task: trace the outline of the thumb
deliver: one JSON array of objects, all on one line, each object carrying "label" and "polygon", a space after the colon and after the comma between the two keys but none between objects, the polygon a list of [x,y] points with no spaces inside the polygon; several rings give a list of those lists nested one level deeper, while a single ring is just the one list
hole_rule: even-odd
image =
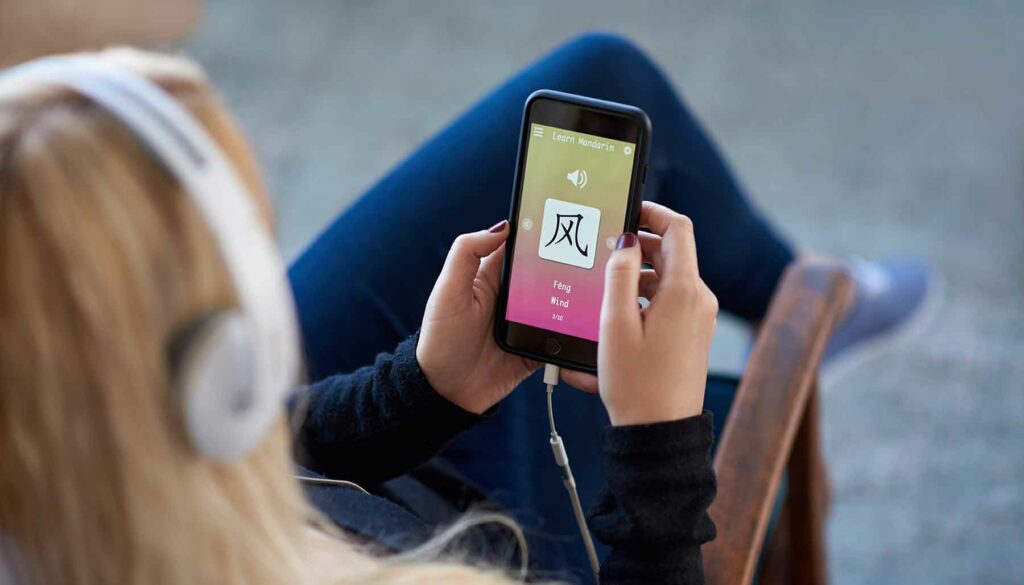
[{"label": "thumb", "polygon": [[601,312],[600,337],[602,341],[633,337],[641,331],[641,317],[637,306],[638,290],[641,265],[641,254],[637,235],[631,232],[624,232],[617,241],[616,248],[611,254],[606,266],[604,295]]},{"label": "thumb", "polygon": [[499,248],[507,238],[508,232],[508,223],[506,219],[489,229],[460,235],[455,240],[448,254],[438,282],[438,288],[445,288],[453,286],[460,288],[465,287],[466,292],[471,292],[471,285],[476,276],[483,258],[487,257]]}]

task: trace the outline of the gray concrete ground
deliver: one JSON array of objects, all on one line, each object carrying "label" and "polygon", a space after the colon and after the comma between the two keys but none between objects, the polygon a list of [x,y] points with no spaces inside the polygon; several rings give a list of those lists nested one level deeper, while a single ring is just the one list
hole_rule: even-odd
[{"label": "gray concrete ground", "polygon": [[[491,87],[546,50],[576,33],[597,28],[624,33],[648,49],[662,64],[716,137],[755,199],[804,247],[875,257],[899,250],[930,256],[945,276],[945,304],[920,336],[825,389],[824,418],[835,500],[828,537],[835,584],[1024,583],[1024,277],[1024,4],[977,2],[766,3],[666,2],[341,2],[334,0],[209,0],[205,23],[190,48],[224,90],[258,147],[280,207],[284,248],[292,255],[376,178]],[[712,361],[727,369],[736,365],[743,338],[735,326],[723,328]]]}]

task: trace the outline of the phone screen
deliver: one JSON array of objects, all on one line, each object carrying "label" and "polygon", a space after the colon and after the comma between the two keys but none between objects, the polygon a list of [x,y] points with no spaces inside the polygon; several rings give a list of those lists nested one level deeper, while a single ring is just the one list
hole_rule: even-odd
[{"label": "phone screen", "polygon": [[598,338],[600,311],[603,294],[605,265],[625,224],[636,148],[636,144],[533,122],[530,126],[523,172],[514,260],[509,277],[509,290],[505,317],[509,321],[596,342]]}]

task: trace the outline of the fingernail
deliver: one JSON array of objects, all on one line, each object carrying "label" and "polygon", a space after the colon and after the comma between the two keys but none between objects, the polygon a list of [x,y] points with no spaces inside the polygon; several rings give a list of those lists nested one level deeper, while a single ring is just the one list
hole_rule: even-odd
[{"label": "fingernail", "polygon": [[629,232],[624,232],[617,240],[615,248],[616,250],[634,247],[639,242],[636,234]]},{"label": "fingernail", "polygon": [[488,231],[492,233],[499,233],[503,231],[508,223],[508,220],[503,220],[491,227]]}]

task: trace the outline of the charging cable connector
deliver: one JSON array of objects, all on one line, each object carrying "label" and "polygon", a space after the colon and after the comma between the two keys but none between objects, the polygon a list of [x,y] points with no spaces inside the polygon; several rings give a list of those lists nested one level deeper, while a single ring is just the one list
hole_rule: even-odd
[{"label": "charging cable connector", "polygon": [[563,481],[569,496],[577,523],[595,579],[599,581],[599,563],[593,541],[582,508],[566,451],[563,442],[556,429],[553,411],[553,392],[560,379],[560,367],[550,364],[545,364],[543,378],[546,387],[547,397],[548,416],[550,429],[550,441],[555,461],[561,472]]}]

